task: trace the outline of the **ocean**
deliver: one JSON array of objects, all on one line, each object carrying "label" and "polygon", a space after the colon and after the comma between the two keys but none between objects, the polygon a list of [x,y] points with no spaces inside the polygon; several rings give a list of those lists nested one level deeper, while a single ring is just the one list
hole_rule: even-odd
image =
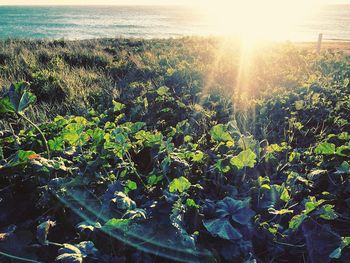
[{"label": "ocean", "polygon": [[[149,6],[55,6],[49,7],[45,6],[0,6],[0,39],[13,38],[28,38],[33,39],[42,38],[57,39],[61,38],[72,39],[111,38],[115,37],[138,38],[163,38],[187,36],[220,35],[215,25],[204,18],[201,12],[184,7],[162,6],[155,7]],[[325,39],[335,39],[350,40],[350,5],[333,5],[325,6],[313,14],[298,22],[287,32],[283,36],[279,36],[280,40],[303,41],[312,41],[316,39],[319,33],[323,33]]]}]

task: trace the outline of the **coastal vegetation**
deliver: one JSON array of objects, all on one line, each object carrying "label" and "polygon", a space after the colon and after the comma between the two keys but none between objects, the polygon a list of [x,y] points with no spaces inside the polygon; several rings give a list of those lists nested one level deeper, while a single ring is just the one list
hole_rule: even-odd
[{"label": "coastal vegetation", "polygon": [[328,51],[317,52],[290,44],[266,44],[248,48],[236,40],[188,37],[179,39],[151,40],[104,39],[77,41],[55,40],[7,40],[0,42],[0,173],[0,262],[9,262],[291,262],[347,262],[350,254],[350,57],[340,52]]}]

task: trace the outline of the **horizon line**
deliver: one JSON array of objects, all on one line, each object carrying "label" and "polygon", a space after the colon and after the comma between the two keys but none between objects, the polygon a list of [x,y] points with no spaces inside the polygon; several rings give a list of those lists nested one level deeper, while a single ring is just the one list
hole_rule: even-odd
[{"label": "horizon line", "polygon": [[[164,3],[152,3],[146,4],[148,3],[133,4],[127,3],[117,4],[112,4],[108,3],[104,4],[103,3],[99,4],[28,4],[24,3],[18,4],[1,4],[0,2],[0,7],[7,6],[7,7],[20,6],[49,6],[53,7],[60,6],[171,6],[196,6],[196,4],[192,3],[193,4],[183,3],[166,3],[162,2]],[[350,5],[350,3],[340,2],[329,2],[325,3],[325,2],[321,4],[320,5],[320,6],[339,5]]]}]

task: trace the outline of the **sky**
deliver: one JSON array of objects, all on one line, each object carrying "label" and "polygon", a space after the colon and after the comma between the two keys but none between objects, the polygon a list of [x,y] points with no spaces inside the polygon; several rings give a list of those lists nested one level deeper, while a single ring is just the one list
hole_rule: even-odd
[{"label": "sky", "polygon": [[[0,0],[0,5],[189,5],[187,4],[194,5],[201,5],[202,0]],[[320,3],[349,3],[350,5],[350,0],[303,0],[306,1],[312,1]],[[207,2],[220,3],[220,0],[203,0]],[[283,1],[290,2],[294,0],[280,0]],[[238,2],[245,0],[231,0]],[[258,0],[263,1],[265,0]]]}]

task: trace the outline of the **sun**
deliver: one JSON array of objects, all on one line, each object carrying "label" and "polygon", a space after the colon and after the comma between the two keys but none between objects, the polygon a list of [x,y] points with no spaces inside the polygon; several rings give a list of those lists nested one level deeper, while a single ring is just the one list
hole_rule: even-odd
[{"label": "sun", "polygon": [[256,39],[279,40],[285,38],[291,30],[291,28],[302,21],[306,16],[311,14],[316,9],[317,3],[315,0],[221,0],[213,1],[208,0],[201,2],[201,7],[206,15],[207,23],[215,26],[216,33],[220,35],[228,35],[239,36],[250,39]]}]

